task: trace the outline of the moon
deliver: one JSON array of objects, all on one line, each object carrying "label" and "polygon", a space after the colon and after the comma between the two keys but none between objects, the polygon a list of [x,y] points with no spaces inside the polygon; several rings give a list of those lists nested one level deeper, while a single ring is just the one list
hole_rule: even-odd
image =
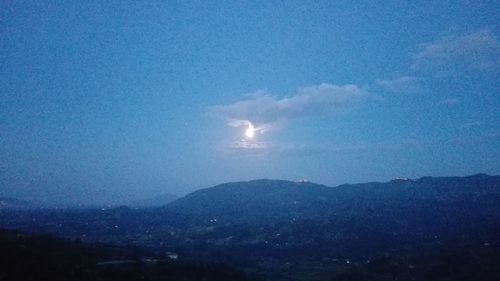
[{"label": "moon", "polygon": [[255,134],[255,131],[252,125],[251,128],[250,126],[247,130],[246,128],[245,135],[246,137],[250,139],[252,139],[253,138]]},{"label": "moon", "polygon": [[247,125],[248,127],[245,131],[245,136],[249,139],[251,139],[255,136],[255,132],[256,130],[253,125],[249,120]]}]

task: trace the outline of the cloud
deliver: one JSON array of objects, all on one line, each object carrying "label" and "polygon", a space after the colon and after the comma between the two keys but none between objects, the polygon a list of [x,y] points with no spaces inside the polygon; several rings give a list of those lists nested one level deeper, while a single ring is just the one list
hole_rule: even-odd
[{"label": "cloud", "polygon": [[268,149],[273,146],[272,145],[271,143],[265,142],[258,142],[245,139],[241,139],[240,141],[233,142],[226,145],[225,147],[226,147],[232,150],[263,150]]},{"label": "cloud", "polygon": [[369,143],[365,142],[349,143],[308,143],[274,142],[255,142],[243,139],[240,141],[228,143],[223,147],[226,156],[257,156],[261,157],[274,156],[283,156],[287,157],[294,156],[307,157],[311,156],[329,154],[338,154],[355,153],[373,151],[392,151],[400,149],[417,148],[422,147],[425,143],[420,140],[410,139],[400,140],[396,142],[379,142]]},{"label": "cloud", "polygon": [[257,95],[247,95],[246,99],[227,105],[219,105],[211,108],[213,113],[226,119],[229,125],[237,127],[252,124],[262,133],[287,123],[290,120],[303,117],[330,114],[345,110],[372,96],[365,90],[355,85],[345,85],[341,86],[324,83],[319,85],[300,89],[295,95],[283,98],[277,98],[264,91],[259,91]]},{"label": "cloud", "polygon": [[470,33],[458,35],[446,36],[434,42],[421,44],[419,49],[413,56],[412,70],[421,71],[435,71],[446,72],[448,67],[469,69],[478,70],[485,70],[497,68],[500,62],[500,43],[495,35],[490,31],[486,29],[481,29]]},{"label": "cloud", "polygon": [[442,99],[439,103],[438,101],[438,105],[446,106],[450,106],[458,104],[461,102],[460,99],[456,98],[448,98],[443,100]]},{"label": "cloud", "polygon": [[388,91],[395,92],[413,93],[418,92],[422,90],[421,83],[423,80],[422,78],[413,76],[402,76],[396,79],[388,80],[378,80],[374,83],[377,85]]},{"label": "cloud", "polygon": [[479,121],[470,121],[472,122],[468,122],[461,125],[460,128],[464,129],[468,129],[482,126],[483,124],[483,122]]},{"label": "cloud", "polygon": [[[378,79],[373,84],[374,86],[389,92],[402,93],[417,93],[428,89],[424,86],[429,83],[433,83],[433,78],[458,77],[472,73],[486,73],[486,71],[492,71],[496,74],[500,69],[500,42],[495,34],[491,31],[487,29],[480,29],[464,34],[457,34],[443,37],[434,41],[421,44],[417,47],[417,51],[412,54],[410,63],[411,67],[401,75],[393,79],[386,80]],[[449,99],[438,102],[438,105],[450,105],[459,103],[458,99]]]}]

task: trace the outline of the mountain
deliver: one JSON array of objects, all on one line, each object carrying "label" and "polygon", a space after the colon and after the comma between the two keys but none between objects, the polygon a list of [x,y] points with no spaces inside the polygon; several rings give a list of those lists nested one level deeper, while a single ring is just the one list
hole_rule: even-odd
[{"label": "mountain", "polygon": [[307,182],[295,182],[280,180],[272,180],[262,179],[245,182],[238,182],[222,184],[217,186],[196,191],[185,196],[165,206],[166,210],[174,211],[179,213],[190,214],[199,217],[211,220],[226,220],[244,222],[255,222],[255,220],[275,220],[287,218],[302,214],[306,211],[306,207],[313,203],[325,201],[325,197],[331,188],[326,186]]},{"label": "mountain", "polygon": [[147,208],[164,206],[178,198],[178,196],[173,194],[167,193],[166,193],[154,197],[140,200],[136,200],[123,204],[130,207],[143,208]]},{"label": "mountain", "polygon": [[196,191],[165,206],[167,210],[193,215],[208,220],[221,220],[236,223],[261,223],[282,221],[347,217],[355,213],[371,217],[377,217],[387,213],[399,213],[407,220],[404,216],[411,215],[417,220],[428,218],[435,220],[439,219],[438,214],[456,209],[465,216],[480,217],[489,213],[488,218],[499,213],[497,205],[500,201],[500,176],[491,176],[479,174],[466,177],[424,177],[416,180],[404,179],[397,179],[384,183],[377,182],[358,184],[348,184],[332,187],[306,182],[296,182],[277,180],[256,180],[245,182],[228,183]]},{"label": "mountain", "polygon": [[[380,272],[381,278],[371,280],[412,280],[405,277],[420,272],[428,272],[414,280],[491,280],[467,278],[467,273],[460,273],[461,278],[441,278],[441,274],[457,272],[451,265],[482,274],[482,265],[495,270],[487,261],[491,255],[498,261],[500,250],[500,177],[479,174],[465,177],[425,177],[417,179],[398,178],[390,181],[343,185],[331,187],[313,183],[276,180],[258,180],[228,183],[196,191],[161,207],[151,208],[129,208],[47,209],[28,211],[22,209],[0,210],[0,226],[32,232],[43,232],[74,239],[78,238],[85,242],[102,242],[140,246],[156,252],[175,252],[186,258],[225,262],[249,272],[264,276],[269,280],[368,280],[369,275],[353,279],[344,276],[342,272],[356,275],[361,268],[366,273]],[[328,272],[338,272],[339,279],[328,278]],[[456,260],[454,255],[461,256],[464,251],[469,258]],[[408,266],[423,266],[425,271],[413,270]],[[378,260],[375,266],[369,260]]]}]

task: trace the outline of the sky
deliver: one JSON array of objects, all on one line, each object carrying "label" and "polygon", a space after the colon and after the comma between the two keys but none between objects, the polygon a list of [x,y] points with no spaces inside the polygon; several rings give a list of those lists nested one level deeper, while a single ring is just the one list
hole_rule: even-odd
[{"label": "sky", "polygon": [[182,194],[221,183],[262,178],[294,180],[302,179],[333,186],[345,183],[387,181],[394,177],[459,176],[477,173],[500,174],[500,13],[500,1],[466,1],[274,1],[0,1],[0,195],[44,202],[87,204],[141,199],[164,193]]}]

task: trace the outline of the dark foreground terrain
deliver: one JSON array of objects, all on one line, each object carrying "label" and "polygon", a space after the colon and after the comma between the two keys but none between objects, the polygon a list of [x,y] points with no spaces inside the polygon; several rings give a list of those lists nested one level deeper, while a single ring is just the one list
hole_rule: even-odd
[{"label": "dark foreground terrain", "polygon": [[[166,263],[173,268],[190,268],[183,261],[199,260],[198,269],[206,269],[207,278],[211,278],[211,267],[200,266],[206,262],[217,263],[232,278],[244,278],[274,280],[496,280],[500,273],[497,266],[500,262],[500,176],[478,175],[463,177],[397,179],[384,183],[370,183],[329,187],[307,182],[261,180],[225,184],[197,191],[161,207],[151,208],[132,208],[44,209],[27,207],[25,203],[15,207],[0,209],[0,226],[30,233],[43,233],[83,242],[63,242],[70,248],[88,249],[87,243],[105,243],[126,247],[132,246],[145,252],[136,255],[136,259],[143,259],[150,255],[165,256],[171,253],[178,255],[180,263]],[[111,268],[117,275],[102,276],[103,269],[95,266],[97,259],[87,264],[97,271],[96,280],[128,280],[118,276],[124,271],[137,270],[126,276],[136,276],[136,280],[245,280],[224,278],[210,279],[188,275],[187,279],[160,279],[173,275],[162,272],[170,267],[140,263]],[[13,264],[22,264],[30,259],[15,254],[21,252],[17,249],[10,260]],[[65,272],[66,266],[36,275],[38,277]],[[240,276],[233,270],[220,264],[227,264],[242,271],[247,277]],[[42,247],[38,252],[42,255],[53,252]],[[66,259],[59,256],[51,256],[48,260]]]},{"label": "dark foreground terrain", "polygon": [[203,280],[210,281],[227,280],[242,281],[249,280],[232,268],[223,265],[189,261],[174,261],[167,257],[151,256],[145,251],[139,249],[119,247],[100,244],[85,245],[78,241],[63,240],[47,236],[29,235],[13,231],[0,230],[0,280],[11,281],[21,280],[80,281],[143,280],[188,281]]}]

